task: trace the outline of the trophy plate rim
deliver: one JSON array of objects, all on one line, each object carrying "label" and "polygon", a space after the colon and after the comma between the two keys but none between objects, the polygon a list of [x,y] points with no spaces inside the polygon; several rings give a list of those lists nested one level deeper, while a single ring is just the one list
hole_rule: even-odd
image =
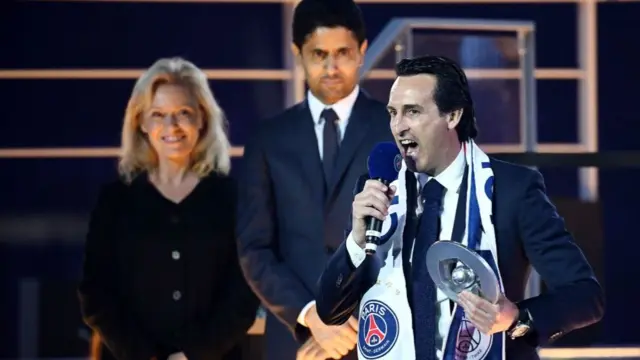
[{"label": "trophy plate rim", "polygon": [[432,279],[438,288],[446,294],[449,299],[457,302],[458,298],[457,293],[450,288],[441,273],[441,268],[440,264],[442,260],[457,258],[474,271],[479,280],[483,298],[493,303],[496,303],[501,292],[498,279],[496,275],[488,262],[478,254],[467,247],[455,241],[447,240],[440,240],[431,245],[427,252],[427,269]]}]

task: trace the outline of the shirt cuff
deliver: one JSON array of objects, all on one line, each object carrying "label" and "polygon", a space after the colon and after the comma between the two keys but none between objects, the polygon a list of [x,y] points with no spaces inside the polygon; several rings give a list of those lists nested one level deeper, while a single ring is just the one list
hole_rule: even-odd
[{"label": "shirt cuff", "polygon": [[364,260],[366,256],[365,250],[359,246],[350,233],[346,241],[346,248],[352,263],[355,268],[359,267]]},{"label": "shirt cuff", "polygon": [[305,320],[306,315],[310,308],[315,305],[316,302],[315,301],[311,301],[302,309],[297,319],[297,322],[301,325],[305,327],[308,327]]}]

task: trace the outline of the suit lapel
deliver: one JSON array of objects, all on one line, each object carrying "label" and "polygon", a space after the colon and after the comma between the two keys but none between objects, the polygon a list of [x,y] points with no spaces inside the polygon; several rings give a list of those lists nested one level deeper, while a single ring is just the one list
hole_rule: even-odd
[{"label": "suit lapel", "polygon": [[353,159],[360,145],[366,136],[370,125],[370,107],[368,106],[369,98],[363,91],[360,91],[349,120],[343,140],[341,144],[336,163],[332,176],[332,180],[328,188],[328,194],[327,199],[331,199],[334,192],[340,183]]},{"label": "suit lapel", "polygon": [[325,186],[324,173],[319,153],[317,137],[315,133],[313,120],[306,100],[297,105],[296,112],[294,115],[293,124],[290,139],[293,139],[294,151],[300,162],[304,173],[314,194],[319,194],[322,200],[324,196]]}]

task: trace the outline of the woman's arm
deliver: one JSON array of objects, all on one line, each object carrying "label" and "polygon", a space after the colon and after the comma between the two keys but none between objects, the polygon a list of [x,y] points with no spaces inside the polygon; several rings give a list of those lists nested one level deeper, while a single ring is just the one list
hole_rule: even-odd
[{"label": "woman's arm", "polygon": [[115,248],[114,228],[116,224],[116,217],[120,207],[118,203],[127,197],[123,193],[124,185],[119,182],[105,186],[101,191],[96,206],[92,212],[85,247],[85,254],[82,277],[78,290],[79,299],[83,318],[86,324],[99,334],[103,342],[118,360],[133,360],[150,359],[155,356],[155,346],[140,329],[127,311],[123,308],[120,295],[116,266],[117,262]]}]

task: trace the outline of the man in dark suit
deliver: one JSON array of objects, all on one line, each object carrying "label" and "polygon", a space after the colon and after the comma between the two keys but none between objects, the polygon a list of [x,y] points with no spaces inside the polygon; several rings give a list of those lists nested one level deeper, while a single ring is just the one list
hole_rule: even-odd
[{"label": "man in dark suit", "polygon": [[367,44],[361,12],[353,1],[302,0],[295,9],[293,24],[293,51],[305,73],[309,89],[306,100],[271,119],[261,123],[245,146],[238,212],[238,237],[241,265],[248,282],[269,311],[266,322],[267,358],[277,360],[294,359],[301,344],[310,339],[300,356],[311,359],[340,358],[355,347],[357,323],[355,316],[343,326],[325,326],[316,314],[314,294],[317,281],[329,257],[342,242],[351,207],[353,184],[366,169],[366,157],[377,142],[392,140],[388,115],[383,104],[371,98],[358,87],[358,70],[363,62]]},{"label": "man in dark suit", "polygon": [[[452,306],[446,298],[434,285],[427,272],[415,269],[419,265],[425,267],[426,250],[433,241],[455,239],[458,208],[467,167],[465,152],[477,132],[473,108],[466,77],[457,64],[443,57],[426,56],[402,61],[396,66],[397,78],[391,90],[387,108],[391,115],[391,128],[406,164],[407,214],[402,237],[402,272],[406,281],[406,296],[411,312],[399,321],[412,323],[416,358],[420,360],[442,359],[443,340],[452,320]],[[472,325],[484,335],[506,334],[506,359],[539,359],[535,347],[544,345],[573,330],[599,321],[603,314],[603,293],[588,262],[565,228],[563,221],[546,195],[542,176],[536,170],[488,158],[494,176],[492,196],[493,214],[491,219],[496,235],[496,244],[504,292],[497,304],[493,304],[469,292],[463,292],[458,301]],[[365,217],[385,219],[398,186],[388,187],[369,179],[355,197],[353,204],[351,233],[330,260],[321,278],[317,304],[318,314],[325,323],[333,325],[341,324],[358,307],[358,302],[373,285],[369,273],[362,264],[365,259]],[[544,294],[524,300],[526,281],[533,265],[549,288]],[[435,213],[431,243],[426,235],[424,217],[431,213]],[[431,196],[436,197],[435,207],[425,205]],[[425,294],[421,297],[413,296],[418,292]]]}]

